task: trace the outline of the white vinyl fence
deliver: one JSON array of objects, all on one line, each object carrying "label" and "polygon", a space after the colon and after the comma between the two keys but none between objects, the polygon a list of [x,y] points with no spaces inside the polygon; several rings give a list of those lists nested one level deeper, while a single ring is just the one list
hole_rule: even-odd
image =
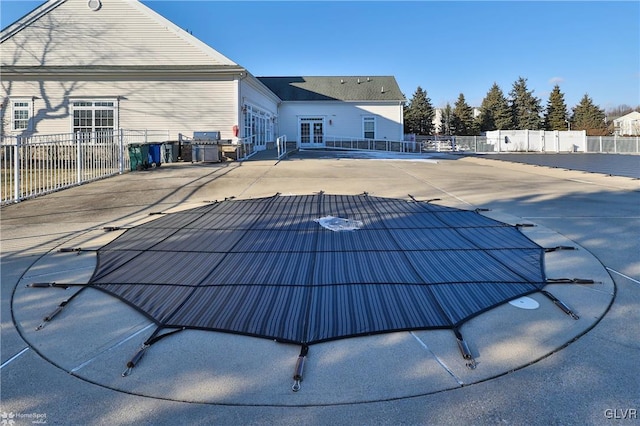
[{"label": "white vinyl fence", "polygon": [[598,136],[587,136],[584,131],[533,131],[523,130],[513,131],[503,130],[499,131],[487,132],[485,136],[457,136],[453,138],[457,150],[462,151],[485,152],[536,152],[559,153],[573,152],[598,153],[640,154],[640,137]]},{"label": "white vinyl fence", "polygon": [[117,131],[47,135],[19,136],[3,136],[0,142],[0,204],[12,203],[62,189],[126,172],[131,168],[128,148],[130,144],[160,143],[168,140],[168,132],[164,131],[157,132],[129,130],[121,129]]}]

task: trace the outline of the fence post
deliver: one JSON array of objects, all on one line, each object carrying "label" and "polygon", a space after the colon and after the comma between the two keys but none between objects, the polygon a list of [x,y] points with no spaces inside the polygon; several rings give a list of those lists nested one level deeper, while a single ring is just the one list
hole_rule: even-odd
[{"label": "fence post", "polygon": [[82,184],[82,161],[81,142],[83,133],[79,132],[74,134],[76,138],[76,168],[77,174],[76,178],[78,184]]},{"label": "fence post", "polygon": [[124,129],[120,128],[118,134],[119,132],[118,140],[119,138],[119,174],[123,174],[124,172],[124,166],[125,162],[124,157],[124,135],[123,130]]},{"label": "fence post", "polygon": [[617,134],[614,134],[614,153],[617,153]]},{"label": "fence post", "polygon": [[14,174],[13,178],[14,182],[14,202],[20,202],[20,188],[21,184],[20,179],[20,148],[22,136],[16,136],[16,142],[14,146],[14,157],[13,161],[14,165]]},{"label": "fence post", "polygon": [[603,152],[602,137],[601,135],[599,138],[599,152],[601,153]]}]

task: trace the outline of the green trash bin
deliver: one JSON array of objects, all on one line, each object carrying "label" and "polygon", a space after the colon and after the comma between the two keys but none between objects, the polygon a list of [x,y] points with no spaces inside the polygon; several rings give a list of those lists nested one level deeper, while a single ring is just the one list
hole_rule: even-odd
[{"label": "green trash bin", "polygon": [[149,158],[149,146],[144,144],[131,144],[128,146],[130,162],[130,167],[131,171],[142,170],[148,169],[149,165],[148,156]]}]

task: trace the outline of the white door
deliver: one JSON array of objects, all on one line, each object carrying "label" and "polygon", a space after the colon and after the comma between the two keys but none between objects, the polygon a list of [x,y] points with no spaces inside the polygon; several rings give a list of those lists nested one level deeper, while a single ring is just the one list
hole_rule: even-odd
[{"label": "white door", "polygon": [[299,118],[299,139],[301,147],[324,147],[324,118]]}]

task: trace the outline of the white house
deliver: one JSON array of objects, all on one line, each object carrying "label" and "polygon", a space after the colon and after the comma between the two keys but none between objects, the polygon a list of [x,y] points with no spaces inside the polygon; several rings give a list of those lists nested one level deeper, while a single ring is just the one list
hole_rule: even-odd
[{"label": "white house", "polygon": [[[328,133],[349,137],[371,135],[376,138],[402,139],[402,107],[404,99],[393,77],[371,77],[360,88],[369,87],[373,89],[323,92],[336,77],[300,77],[304,90],[317,93],[307,99],[291,98],[274,79],[255,77],[246,69],[199,40],[136,0],[49,0],[0,33],[0,65],[2,69],[1,115],[3,135],[74,133],[96,131],[110,133],[120,128],[131,129],[166,130],[168,140],[177,140],[178,133],[191,134],[195,131],[220,131],[221,138],[236,142],[241,139],[253,141],[259,151],[283,133],[290,139],[307,142],[309,136],[320,145]],[[345,82],[337,88],[352,88],[357,77],[340,77]],[[313,80],[323,84],[310,85]],[[298,85],[289,78],[289,84]]]},{"label": "white house", "polygon": [[273,91],[281,100],[279,111],[279,131],[289,136],[293,135],[302,147],[315,147],[323,145],[325,137],[389,140],[401,141],[403,137],[403,106],[404,98],[394,78],[389,76],[370,76],[314,77],[259,77],[260,81]]},{"label": "white house", "polygon": [[640,112],[634,111],[630,113],[618,118],[613,120],[614,126],[614,133],[619,136],[640,136]]}]

